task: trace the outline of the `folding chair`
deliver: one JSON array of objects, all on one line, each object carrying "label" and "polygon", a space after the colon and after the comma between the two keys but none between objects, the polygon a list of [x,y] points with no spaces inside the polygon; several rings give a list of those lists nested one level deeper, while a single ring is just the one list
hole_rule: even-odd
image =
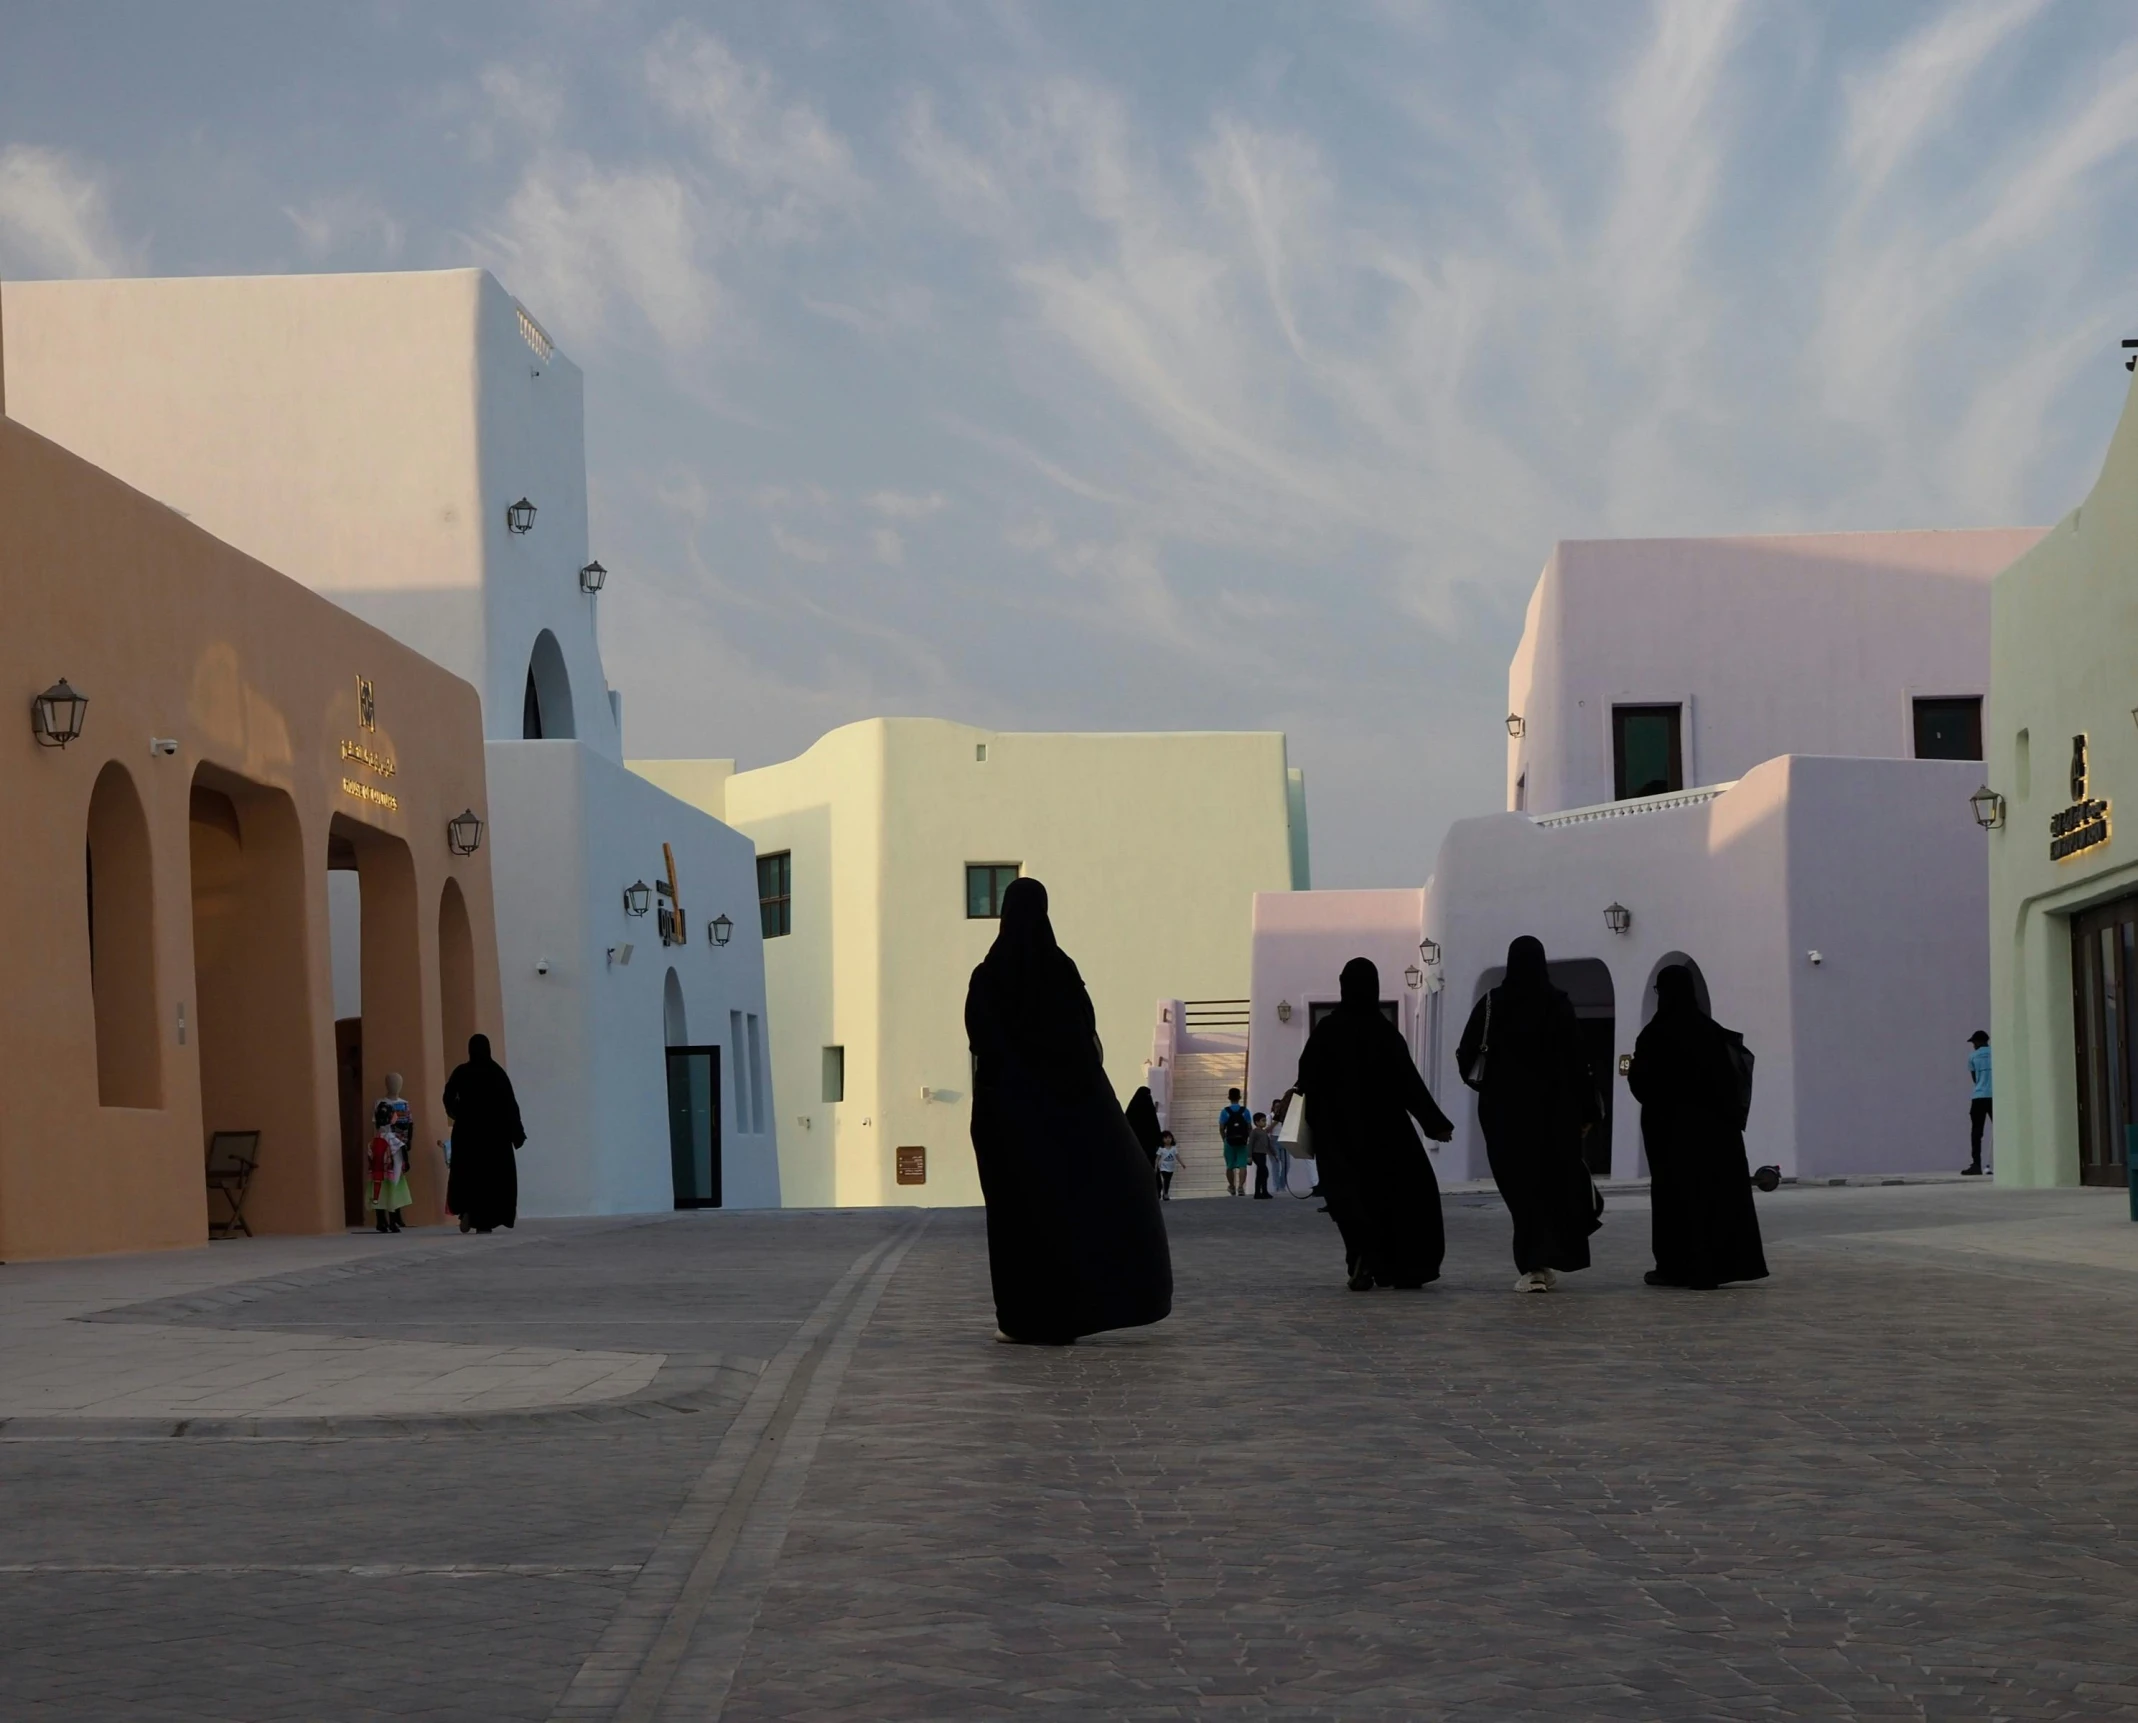
[{"label": "folding chair", "polygon": [[248,1237],[254,1236],[242,1213],[252,1175],[257,1166],[260,1130],[243,1131],[217,1131],[211,1134],[207,1150],[206,1183],[211,1196],[219,1191],[230,1212],[221,1222],[210,1216],[209,1238],[231,1238],[241,1232]]}]

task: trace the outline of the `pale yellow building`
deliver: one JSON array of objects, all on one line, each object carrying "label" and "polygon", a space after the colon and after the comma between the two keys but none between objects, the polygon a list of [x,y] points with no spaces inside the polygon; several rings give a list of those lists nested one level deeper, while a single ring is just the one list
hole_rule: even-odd
[{"label": "pale yellow building", "polygon": [[1253,894],[1309,885],[1303,775],[1288,766],[1282,733],[1002,733],[934,719],[889,718],[842,726],[790,762],[736,774],[730,761],[633,761],[636,771],[747,834],[757,843],[783,1200],[789,1206],[977,1203],[980,1193],[969,1140],[970,1063],[962,1016],[968,977],[993,940],[1000,889],[1020,872],[1046,883],[1057,937],[1077,962],[1091,993],[1109,1074],[1124,1100],[1142,1080],[1157,1000],[1248,997]]}]

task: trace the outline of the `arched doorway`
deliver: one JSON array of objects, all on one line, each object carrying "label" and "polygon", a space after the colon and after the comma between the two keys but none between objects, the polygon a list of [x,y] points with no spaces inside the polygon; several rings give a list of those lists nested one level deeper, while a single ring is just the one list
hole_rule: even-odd
[{"label": "arched doorway", "polygon": [[465,1059],[468,1039],[477,1032],[475,993],[475,956],[472,923],[458,882],[448,878],[441,893],[438,920],[438,945],[440,980],[441,1069],[448,1072]]},{"label": "arched doorway", "polygon": [[531,652],[523,698],[523,739],[573,738],[576,734],[573,697],[569,676],[560,647],[553,633],[545,629],[537,636]]},{"label": "arched doorway", "polygon": [[[1583,1148],[1585,1162],[1593,1174],[1606,1177],[1612,1170],[1612,1129],[1616,1083],[1615,994],[1609,968],[1601,959],[1581,958],[1547,962],[1550,983],[1567,994],[1576,1017],[1582,1057],[1602,1108],[1602,1123],[1585,1137]],[[1504,965],[1484,971],[1477,986],[1478,999],[1504,979]]]},{"label": "arched doorway", "polygon": [[85,883],[100,1106],[153,1109],[162,1107],[161,1052],[155,975],[154,894],[149,832],[137,790],[127,769],[114,760],[103,768],[91,794],[85,850]]},{"label": "arched doorway", "polygon": [[203,764],[190,787],[189,834],[194,970],[191,1022],[179,1026],[197,1045],[203,1130],[259,1132],[258,1158],[245,1210],[248,1223],[257,1232],[319,1232],[333,1229],[343,1209],[334,1145],[320,1142],[308,952],[306,869],[301,827],[288,794]]},{"label": "arched doorway", "polygon": [[[370,1135],[370,1105],[385,1094],[387,1074],[398,1073],[417,1122],[410,1167],[411,1220],[435,1219],[439,1211],[442,1170],[425,1124],[432,1087],[422,1063],[422,961],[415,866],[405,840],[341,815],[330,822],[328,844],[329,898],[335,956],[336,1032],[344,1224],[358,1225],[372,1220],[362,1203],[361,1158]],[[355,975],[347,973],[353,951]]]},{"label": "arched doorway", "polygon": [[721,1203],[721,1150],[718,1046],[689,1044],[686,1004],[676,969],[668,968],[663,985],[664,1030],[674,1201],[676,1209],[719,1207]]}]

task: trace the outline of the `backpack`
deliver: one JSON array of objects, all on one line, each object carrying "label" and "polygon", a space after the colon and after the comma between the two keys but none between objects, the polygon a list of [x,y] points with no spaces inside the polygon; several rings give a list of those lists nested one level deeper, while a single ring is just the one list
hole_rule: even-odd
[{"label": "backpack", "polygon": [[1251,1116],[1243,1104],[1233,1103],[1221,1111],[1219,1122],[1220,1137],[1226,1146],[1236,1148],[1245,1146],[1249,1141],[1252,1125]]}]

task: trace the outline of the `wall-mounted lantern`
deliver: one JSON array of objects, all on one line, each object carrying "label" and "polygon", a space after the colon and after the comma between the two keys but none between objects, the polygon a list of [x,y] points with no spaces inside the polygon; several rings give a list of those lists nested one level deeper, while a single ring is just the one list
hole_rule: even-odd
[{"label": "wall-mounted lantern", "polygon": [[1288,1023],[1293,1015],[1293,1009],[1288,1000],[1280,1000],[1276,1007],[1276,1014],[1280,1023]]},{"label": "wall-mounted lantern", "polygon": [[[2138,353],[2125,360],[2125,368],[2127,372],[2138,371]],[[2124,339],[2121,343],[2122,348],[2128,350],[2138,348],[2138,339]]]},{"label": "wall-mounted lantern", "polygon": [[2005,798],[1985,784],[1970,796],[1969,803],[1976,823],[1985,830],[2001,828],[2005,822]]},{"label": "wall-mounted lantern", "polygon": [[32,704],[33,735],[41,746],[63,748],[82,733],[88,701],[63,678],[34,698]]},{"label": "wall-mounted lantern", "polygon": [[731,940],[734,923],[723,913],[713,919],[709,927],[712,943],[717,947],[725,947]]},{"label": "wall-mounted lantern", "polygon": [[1437,965],[1441,962],[1442,948],[1438,942],[1430,938],[1420,941],[1419,950],[1421,961],[1429,968]]},{"label": "wall-mounted lantern", "polygon": [[507,530],[516,535],[523,535],[531,532],[537,511],[531,501],[524,496],[506,509]]},{"label": "wall-mounted lantern", "polygon": [[604,588],[608,571],[597,559],[586,564],[578,571],[580,588],[584,594],[597,595]]},{"label": "wall-mounted lantern", "polygon": [[1408,989],[1415,991],[1422,987],[1424,979],[1424,974],[1417,964],[1410,964],[1404,971],[1405,984]]},{"label": "wall-mounted lantern", "polygon": [[651,887],[641,878],[623,891],[623,903],[626,914],[636,917],[643,917],[649,913],[653,893]]},{"label": "wall-mounted lantern", "polygon": [[1526,727],[1525,721],[1522,715],[1511,713],[1504,720],[1509,737],[1519,739],[1525,735]]},{"label": "wall-mounted lantern", "polygon": [[1608,930],[1615,935],[1624,935],[1628,933],[1633,918],[1630,911],[1622,904],[1614,901],[1604,910],[1604,917]]},{"label": "wall-mounted lantern", "polygon": [[459,856],[471,856],[480,848],[485,822],[470,808],[447,823],[448,846],[452,854]]}]

